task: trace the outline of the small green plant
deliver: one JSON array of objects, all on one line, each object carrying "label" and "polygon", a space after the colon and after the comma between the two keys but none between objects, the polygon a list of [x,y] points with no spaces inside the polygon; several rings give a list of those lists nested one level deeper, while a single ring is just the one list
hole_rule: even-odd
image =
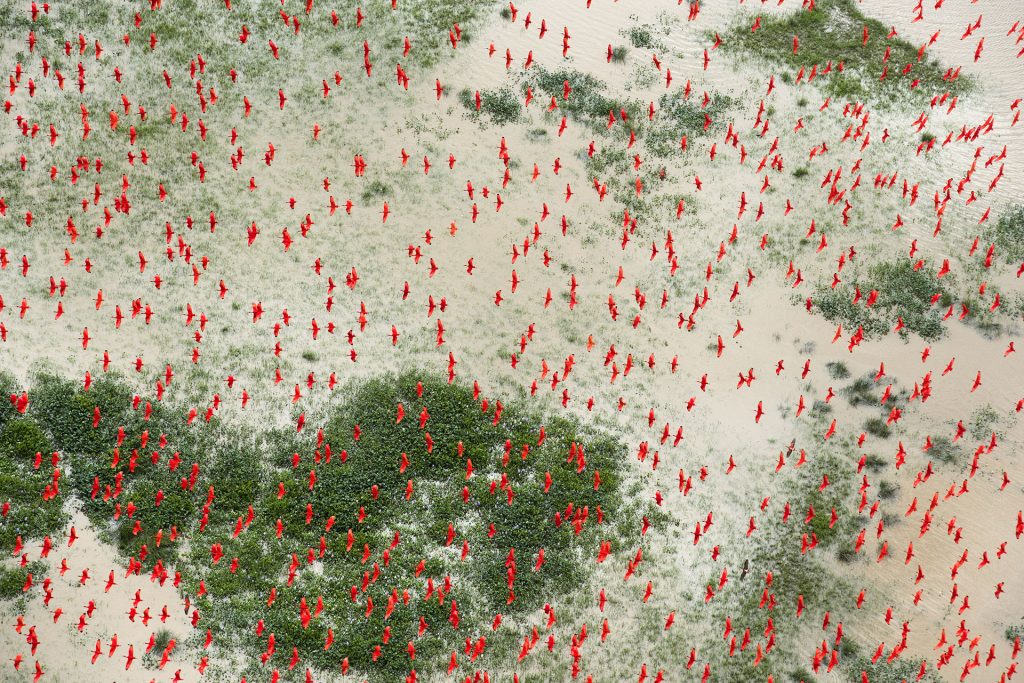
[{"label": "small green plant", "polygon": [[865,421],[864,425],[865,431],[873,436],[884,439],[890,438],[891,433],[891,429],[882,418],[872,417]]},{"label": "small green plant", "polygon": [[611,58],[613,62],[617,63],[621,63],[625,61],[628,53],[628,49],[624,46],[617,46],[613,49]]},{"label": "small green plant", "polygon": [[793,176],[798,179],[803,178],[809,175],[809,168],[801,166],[796,168],[793,172]]},{"label": "small green plant", "polygon": [[653,37],[651,32],[648,28],[641,26],[633,27],[628,30],[628,36],[631,43],[635,48],[642,49],[649,49],[653,47]]},{"label": "small green plant", "polygon": [[879,400],[874,393],[874,383],[869,375],[859,378],[843,389],[841,391],[846,397],[851,406],[870,405],[877,404]]},{"label": "small green plant", "polygon": [[879,497],[883,500],[888,500],[894,498],[898,492],[898,486],[887,480],[882,480],[879,484]]},{"label": "small green plant", "polygon": [[837,548],[836,555],[838,560],[844,564],[848,564],[852,562],[856,559],[856,553],[854,547],[848,543],[844,543]]},{"label": "small green plant", "polygon": [[880,456],[876,454],[870,454],[865,457],[865,466],[871,473],[876,473],[882,470],[885,465],[885,460]]},{"label": "small green plant", "polygon": [[956,445],[947,436],[938,436],[932,439],[932,446],[929,451],[930,457],[940,462],[948,464],[962,460],[962,450]]},{"label": "small green plant", "polygon": [[850,377],[850,372],[845,363],[841,361],[836,361],[827,363],[826,366],[829,376],[833,379],[838,380],[846,379]]},{"label": "small green plant", "polygon": [[393,188],[385,182],[380,180],[374,179],[368,183],[361,193],[361,197],[364,202],[370,202],[377,198],[388,197],[393,196]]}]

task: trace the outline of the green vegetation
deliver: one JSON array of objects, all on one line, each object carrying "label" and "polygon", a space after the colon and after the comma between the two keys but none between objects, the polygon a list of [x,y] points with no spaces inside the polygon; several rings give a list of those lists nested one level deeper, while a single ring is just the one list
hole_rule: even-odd
[{"label": "green vegetation", "polygon": [[929,456],[940,462],[950,464],[948,463],[959,462],[963,460],[963,456],[962,449],[953,443],[948,437],[942,436],[937,436],[932,439],[932,446],[929,452]]},{"label": "green vegetation", "polygon": [[891,434],[891,429],[888,425],[885,420],[877,417],[873,417],[866,420],[864,424],[864,428],[867,433],[878,438],[887,439]]},{"label": "green vegetation", "polygon": [[885,463],[884,459],[876,454],[868,454],[865,459],[865,465],[868,470],[873,473],[876,473],[880,471],[884,468]]},{"label": "green vegetation", "polygon": [[883,500],[889,500],[895,497],[899,490],[898,486],[887,480],[882,480],[879,484],[879,497]]},{"label": "green vegetation", "polygon": [[33,574],[33,584],[42,583],[46,567],[44,562],[37,561],[29,563],[26,567],[16,566],[0,566],[0,599],[5,600],[16,598],[22,595],[28,574]]},{"label": "green vegetation", "polygon": [[[681,91],[676,90],[671,93],[662,95],[658,103],[658,126],[647,132],[646,139],[647,147],[655,156],[664,157],[678,153],[681,148],[681,139],[684,134],[689,138],[701,137],[719,129],[719,119],[733,104],[731,97],[717,93],[712,96],[706,107],[702,107],[700,100],[686,98]],[[705,129],[706,117],[712,122]]]},{"label": "green vegetation", "polygon": [[793,172],[793,176],[798,179],[804,178],[809,175],[809,168],[802,166],[796,168]]},{"label": "green vegetation", "polygon": [[[899,37],[889,38],[889,26],[862,13],[854,0],[818,0],[813,10],[800,10],[775,17],[762,17],[759,29],[752,32],[750,18],[734,28],[724,46],[734,47],[787,67],[794,72],[803,68],[805,83],[813,67],[818,66],[816,80],[827,93],[838,98],[853,100],[869,99],[880,105],[892,104],[895,96],[923,98],[946,91],[956,94],[964,93],[969,85],[963,76],[955,80],[945,80],[946,69],[932,59],[918,60],[918,47]],[[800,41],[796,55],[793,49],[794,35]],[[823,71],[831,61],[832,72],[824,76]],[[866,45],[863,38],[865,27],[868,33]],[[884,60],[887,48],[889,52],[888,62]],[[908,64],[911,68],[907,74],[903,73]],[[911,86],[916,81],[920,82],[912,91]]]},{"label": "green vegetation", "polygon": [[625,61],[628,53],[628,49],[624,46],[617,46],[613,49],[611,58],[613,62],[617,63],[621,63]]},{"label": "green vegetation", "polygon": [[393,196],[393,188],[387,183],[381,180],[374,179],[368,182],[362,191],[361,198],[363,202],[368,202],[378,198],[384,198]]},{"label": "green vegetation", "polygon": [[[58,450],[65,459],[62,495],[75,495],[94,524],[110,530],[120,552],[140,559],[144,572],[171,561],[207,623],[220,632],[222,645],[257,663],[266,645],[251,629],[259,618],[277,638],[277,657],[286,661],[295,646],[311,667],[336,668],[342,657],[370,680],[393,680],[412,668],[405,646],[416,643],[416,668],[423,672],[448,664],[448,653],[486,632],[489,652],[506,653],[519,644],[511,632],[489,630],[495,615],[529,615],[551,598],[574,590],[589,579],[599,541],[610,541],[614,552],[627,536],[638,536],[637,502],[627,505],[620,490],[625,445],[560,417],[545,421],[516,405],[504,405],[498,420],[494,404],[484,409],[468,387],[410,373],[371,380],[342,392],[323,428],[246,430],[198,418],[189,426],[182,411],[159,403],[133,408],[130,390],[115,378],[101,376],[89,389],[45,372],[33,376],[27,415],[7,418],[0,434],[0,457],[29,482],[34,452]],[[0,525],[4,549],[11,546],[14,532],[42,534],[62,525],[60,498],[41,502],[36,489],[31,500],[18,503]],[[303,598],[311,611],[321,597],[325,611],[303,625],[299,606]],[[20,590],[25,574],[2,578],[3,591]],[[323,647],[330,628],[337,643],[328,651]],[[514,549],[514,583],[509,586],[509,558]],[[421,616],[430,627],[422,636],[417,633]],[[435,591],[424,601],[429,576]],[[224,558],[212,562],[214,548],[222,550]],[[173,540],[173,529],[192,541]],[[113,521],[115,504],[123,513]]]},{"label": "green vegetation", "polygon": [[990,405],[987,404],[978,408],[972,413],[970,421],[968,425],[968,431],[972,438],[976,440],[985,440],[989,438],[993,432],[998,432],[997,428],[1000,420],[1000,414]]},{"label": "green vegetation", "polygon": [[[533,86],[534,97],[542,97],[546,100],[553,96],[557,100],[559,109],[554,112],[567,116],[586,125],[597,132],[608,131],[609,114],[613,112],[616,120],[616,128],[627,131],[633,129],[639,133],[641,117],[645,115],[642,105],[638,102],[630,100],[621,100],[608,96],[609,89],[603,81],[589,74],[565,67],[552,70],[537,66],[531,79],[527,84]],[[566,82],[570,89],[567,99],[563,96]],[[625,112],[628,120],[622,125],[621,112]]]},{"label": "green vegetation", "polygon": [[833,379],[846,379],[850,377],[850,372],[845,363],[840,361],[836,362],[830,362],[826,364],[826,366],[829,376]]},{"label": "green vegetation", "polygon": [[11,548],[19,536],[25,542],[41,538],[60,529],[66,523],[66,516],[61,506],[64,495],[61,485],[54,489],[52,454],[55,450],[48,438],[34,421],[18,415],[7,398],[13,392],[11,379],[6,375],[0,375],[0,384],[4,388],[3,398],[4,408],[0,413],[0,504],[9,503],[10,509],[0,523],[0,548]]},{"label": "green vegetation", "polygon": [[841,391],[846,397],[851,406],[868,405],[879,405],[879,398],[875,396],[873,389],[874,383],[869,375],[859,378],[846,387],[844,387]]},{"label": "green vegetation", "polygon": [[650,49],[654,47],[654,40],[651,32],[649,28],[645,26],[635,26],[627,30],[626,34],[634,47],[640,49]]},{"label": "green vegetation", "polygon": [[[791,504],[792,515],[786,523],[777,512],[757,517],[758,529],[738,556],[726,559],[734,566],[748,560],[754,571],[743,582],[731,581],[727,590],[717,592],[717,574],[707,581],[716,587],[716,596],[705,606],[707,623],[721,623],[727,616],[731,618],[734,632],[741,633],[748,627],[753,635],[763,633],[769,618],[779,632],[797,633],[802,625],[793,608],[801,595],[811,611],[842,603],[839,596],[850,589],[842,579],[827,569],[821,556],[832,550],[844,558],[848,539],[854,538],[859,522],[855,516],[840,513],[839,520],[830,527],[830,509],[848,510],[852,505],[850,484],[856,475],[853,463],[830,446],[812,457],[800,469],[791,471],[787,479],[777,484],[780,497]],[[705,649],[719,681],[752,681],[750,657],[728,656],[728,648]],[[776,647],[765,655],[761,665],[765,671],[785,670],[795,659],[794,642],[776,642]],[[819,485],[826,474],[832,484],[822,491]],[[773,597],[774,610],[762,600],[767,593]],[[812,551],[804,548],[813,537],[818,543]],[[769,570],[774,577],[768,587],[764,579]],[[814,517],[805,523],[805,516],[813,506]],[[850,546],[847,562],[855,558]]]},{"label": "green vegetation", "polygon": [[996,244],[996,256],[1000,256],[1010,263],[1019,263],[1024,260],[1024,203],[1005,210],[994,225],[990,225],[984,232],[985,241]]},{"label": "green vegetation", "polygon": [[[937,294],[941,297],[949,294],[932,273],[923,269],[915,270],[913,262],[907,259],[874,264],[869,268],[867,278],[855,278],[853,283],[844,283],[833,289],[825,286],[819,287],[815,299],[817,308],[828,320],[841,323],[852,331],[862,327],[866,338],[882,337],[895,327],[897,317],[902,318],[905,326],[900,334],[904,336],[911,332],[927,340],[934,340],[942,336],[943,330],[940,312],[932,305],[932,298]],[[869,292],[878,290],[878,300],[871,308],[866,305]],[[860,288],[862,297],[858,303],[853,303],[855,286]]]},{"label": "green vegetation", "polygon": [[500,125],[511,123],[520,119],[522,112],[522,105],[515,93],[509,86],[499,89],[480,91],[481,101],[479,112],[476,107],[475,93],[466,87],[460,91],[459,98],[463,106],[475,114],[487,114],[492,121]]}]

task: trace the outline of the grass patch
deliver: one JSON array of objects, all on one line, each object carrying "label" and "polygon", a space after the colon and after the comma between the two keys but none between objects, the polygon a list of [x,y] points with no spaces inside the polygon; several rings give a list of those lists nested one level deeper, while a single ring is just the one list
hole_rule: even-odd
[{"label": "grass patch", "polygon": [[363,189],[361,193],[361,198],[363,202],[369,202],[377,198],[384,198],[393,196],[393,189],[391,185],[381,180],[374,179],[369,181]]},{"label": "grass patch", "polygon": [[841,391],[846,397],[851,406],[868,405],[875,405],[879,404],[879,398],[874,395],[874,383],[870,376],[864,376],[856,380],[846,387],[844,387]]},{"label": "grass patch", "polygon": [[948,437],[942,436],[937,436],[932,441],[932,446],[929,452],[931,457],[940,462],[947,464],[958,462],[963,460],[963,450],[953,443]]},{"label": "grass patch", "polygon": [[882,480],[879,484],[879,497],[883,500],[890,500],[896,496],[900,488],[895,484],[887,480]]}]

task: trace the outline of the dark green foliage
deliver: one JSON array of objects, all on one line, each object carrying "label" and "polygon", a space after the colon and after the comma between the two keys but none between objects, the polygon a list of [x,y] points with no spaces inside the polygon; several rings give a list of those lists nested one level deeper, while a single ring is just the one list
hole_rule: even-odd
[{"label": "dark green foliage", "polygon": [[885,460],[881,457],[875,454],[868,454],[865,458],[865,465],[870,472],[876,473],[882,470],[885,465]]},{"label": "dark green foliage", "polygon": [[[830,321],[839,322],[852,330],[862,327],[866,338],[882,337],[895,326],[897,317],[902,318],[905,326],[900,335],[914,333],[926,340],[934,340],[942,336],[943,330],[940,312],[932,303],[933,296],[947,293],[932,273],[922,269],[915,270],[913,262],[908,259],[878,263],[870,267],[867,278],[855,279],[853,283],[844,283],[834,288],[820,287],[815,297],[816,308]],[[878,301],[870,308],[866,306],[866,300],[871,290],[878,290]],[[857,304],[853,303],[855,286],[861,288],[862,298]]]},{"label": "dark green foliage", "polygon": [[378,198],[385,198],[393,196],[393,189],[390,184],[383,181],[374,179],[368,183],[361,193],[361,197],[364,202],[369,202]]},{"label": "dark green foliage", "polygon": [[887,480],[882,480],[879,484],[879,497],[884,500],[888,500],[894,498],[898,492],[899,488],[898,486]]},{"label": "dark green foliage", "polygon": [[522,115],[522,105],[515,93],[510,87],[481,91],[481,105],[478,113],[476,109],[475,94],[467,88],[460,91],[459,98],[463,105],[465,107],[475,114],[481,113],[489,116],[493,122],[502,125],[517,121]]},{"label": "dark green foliage", "polygon": [[984,234],[984,239],[989,242],[994,242],[996,247],[996,257],[1000,256],[1008,262],[1019,263],[1024,260],[1024,203],[1005,210],[994,225],[989,225]]},{"label": "dark green foliage", "polygon": [[[775,17],[763,17],[759,30],[751,31],[751,20],[736,27],[724,45],[741,49],[776,63],[780,61],[794,72],[804,68],[805,83],[813,66],[818,66],[817,82],[829,95],[846,100],[870,100],[880,105],[891,104],[897,96],[921,99],[942,92],[961,94],[967,90],[968,82],[962,77],[955,80],[943,80],[947,70],[932,59],[918,60],[918,47],[899,37],[888,38],[889,26],[862,13],[854,0],[819,0],[813,10],[800,10]],[[798,52],[793,52],[793,36],[799,39]],[[828,75],[821,74],[830,61],[833,68]],[[863,30],[868,29],[868,42],[863,44]],[[887,47],[890,52],[888,63],[883,61]],[[883,81],[881,75],[888,64],[888,73]],[[909,64],[912,68],[905,76],[902,71]],[[919,79],[918,87],[911,89],[911,84]]]},{"label": "dark green foliage", "polygon": [[849,385],[840,391],[846,396],[851,406],[868,405],[875,405],[879,404],[879,399],[874,392],[874,383],[870,375],[859,378]]},{"label": "dark green foliage", "polygon": [[[411,668],[405,645],[415,642],[420,672],[441,667],[466,638],[487,634],[488,652],[507,653],[516,638],[489,629],[495,614],[524,615],[588,580],[600,540],[609,540],[617,550],[625,534],[638,534],[626,521],[620,483],[626,447],[561,417],[546,421],[515,405],[505,405],[497,422],[493,403],[484,410],[470,388],[410,373],[372,380],[347,389],[318,436],[315,429],[240,430],[199,418],[189,427],[182,410],[155,404],[146,420],[144,405],[133,409],[130,391],[116,379],[101,377],[88,389],[45,373],[33,377],[28,415],[9,418],[0,432],[0,495],[12,501],[12,511],[0,525],[0,549],[9,550],[17,533],[27,539],[62,528],[61,498],[43,502],[39,495],[51,473],[48,457],[37,475],[33,469],[35,454],[60,450],[68,476],[60,481],[98,527],[109,530],[120,551],[140,558],[147,572],[158,562],[173,563],[208,624],[222,633],[219,643],[255,663],[267,644],[252,632],[259,618],[278,641],[274,662],[283,670],[294,646],[311,666],[334,669],[345,656],[355,670],[374,680],[395,680]],[[325,611],[303,627],[298,606],[304,597],[311,611],[322,595]],[[3,591],[20,590],[25,575],[2,576]],[[513,549],[516,569],[511,602],[506,561]],[[323,648],[328,628],[333,629],[337,644],[327,652]],[[190,539],[188,545],[170,539],[172,528]],[[424,600],[428,576],[435,587],[430,600]],[[452,590],[439,601],[439,590],[449,579]],[[390,615],[384,615],[392,595],[400,596]],[[253,522],[234,533],[252,508]],[[223,548],[223,558],[213,562],[212,546]],[[451,619],[453,603],[458,606],[458,628]],[[430,627],[418,637],[420,616]],[[664,524],[663,516],[649,513],[653,524]],[[275,587],[278,597],[270,607],[266,600]],[[199,580],[203,580],[207,595],[198,597]],[[385,626],[390,628],[391,641],[382,643]],[[543,548],[544,566],[533,569]],[[117,444],[119,426],[124,428],[124,442]],[[96,407],[102,418],[92,427]],[[399,403],[406,415],[396,420]]]},{"label": "dark green foliage", "polygon": [[6,600],[18,597],[22,594],[28,574],[33,574],[33,584],[43,583],[45,569],[45,563],[38,561],[30,563],[26,567],[16,566],[0,566],[0,599]]},{"label": "dark green foliage", "polygon": [[[66,517],[62,509],[63,495],[44,499],[44,494],[52,485],[51,443],[37,423],[30,418],[18,416],[6,422],[0,432],[0,504],[9,503],[10,509],[6,516],[0,519],[0,548],[7,549],[13,546],[17,537],[26,542],[53,533],[64,525]],[[35,467],[38,453],[40,466]]]},{"label": "dark green foliage", "polygon": [[0,429],[2,429],[6,422],[17,415],[17,411],[13,403],[9,401],[9,397],[18,392],[19,388],[16,382],[12,376],[6,372],[0,371]]}]

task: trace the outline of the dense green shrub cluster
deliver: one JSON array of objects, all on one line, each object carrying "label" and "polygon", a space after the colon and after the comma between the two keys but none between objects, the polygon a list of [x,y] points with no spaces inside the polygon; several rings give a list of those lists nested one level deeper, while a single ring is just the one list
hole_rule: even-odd
[{"label": "dense green shrub cluster", "polygon": [[[188,425],[183,411],[156,403],[147,418],[145,404],[134,407],[131,392],[118,380],[102,377],[88,389],[44,372],[33,377],[27,416],[7,417],[0,432],[0,464],[20,483],[28,477],[36,451],[59,451],[70,474],[64,486],[83,503],[85,513],[147,572],[160,560],[183,577],[182,587],[218,634],[218,645],[240,652],[256,674],[268,634],[274,632],[278,651],[268,664],[284,670],[295,646],[306,665],[335,671],[343,657],[361,674],[380,680],[446,665],[451,651],[461,651],[466,638],[487,638],[487,654],[517,646],[523,634],[490,627],[497,613],[512,621],[587,581],[601,540],[618,547],[627,532],[620,481],[625,446],[560,417],[545,422],[517,405],[506,405],[496,420],[496,404],[482,404],[469,388],[409,373],[375,379],[347,390],[321,430],[243,430],[200,418]],[[16,511],[0,524],[2,549],[9,548],[18,525],[23,535],[51,533],[64,524],[59,499],[41,503],[34,483],[23,485],[28,501],[3,478],[0,496],[14,500]],[[311,612],[322,598],[324,611],[303,625],[300,608],[303,598]],[[253,628],[261,619],[267,632],[259,638]],[[334,632],[335,646],[325,650],[328,631]],[[414,642],[417,660],[411,662],[406,647]],[[221,549],[223,558],[214,563],[213,548]],[[419,635],[421,616],[429,627]],[[428,577],[436,588],[427,595]],[[102,416],[94,429],[95,409]]]},{"label": "dense green shrub cluster", "polygon": [[[814,298],[817,309],[830,321],[842,323],[851,333],[861,326],[866,337],[875,338],[883,336],[895,327],[897,317],[902,318],[905,326],[901,334],[913,333],[929,341],[942,337],[943,331],[940,308],[932,303],[933,295],[940,295],[939,304],[948,305],[951,300],[948,293],[930,270],[914,269],[914,263],[908,259],[878,263],[871,266],[866,277],[856,279],[851,283],[843,283],[833,289],[821,287]],[[866,299],[872,290],[878,290],[878,301],[871,307],[866,306]],[[863,298],[854,304],[854,291],[858,286]]]},{"label": "dense green shrub cluster", "polygon": [[[508,87],[480,91],[481,100],[479,113],[488,115],[495,124],[503,125],[517,121],[522,115],[522,105],[514,91]],[[459,98],[465,108],[477,114],[475,95],[470,89],[466,88],[459,92]]]},{"label": "dense green shrub cluster", "polygon": [[[608,95],[609,89],[605,83],[590,74],[569,68],[548,69],[538,66],[528,84],[534,88],[534,95],[546,100],[553,96],[558,100],[558,111],[574,120],[579,121],[598,132],[608,130],[609,112],[614,112],[616,121],[620,121],[621,112],[625,111],[628,118],[625,126],[617,125],[619,129],[627,130],[634,129],[639,136],[641,119],[645,114],[640,103],[632,100],[621,100]],[[566,81],[571,89],[568,98],[564,99],[564,88]]]}]

